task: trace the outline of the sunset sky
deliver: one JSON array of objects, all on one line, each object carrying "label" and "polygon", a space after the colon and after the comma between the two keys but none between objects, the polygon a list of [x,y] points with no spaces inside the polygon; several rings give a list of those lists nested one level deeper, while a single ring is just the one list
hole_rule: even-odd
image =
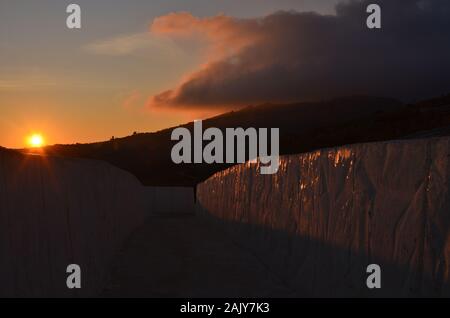
[{"label": "sunset sky", "polygon": [[[365,5],[371,1],[361,0],[336,6],[338,0],[92,0],[63,1],[56,0],[0,0],[0,146],[23,147],[32,133],[43,133],[47,144],[102,141],[114,136],[126,136],[135,132],[150,132],[195,119],[207,117],[233,108],[266,102],[284,102],[324,98],[347,94],[363,94],[382,95],[408,99],[428,97],[448,92],[450,86],[449,1],[439,0],[395,1],[379,0],[383,8],[383,30],[367,30]],[[82,30],[69,30],[66,26],[66,6],[74,1],[82,10]]]},{"label": "sunset sky", "polygon": [[235,17],[253,17],[262,16],[281,9],[314,10],[332,14],[335,1],[291,0],[209,0],[147,1],[135,0],[127,1],[81,0],[73,1],[82,7],[82,30],[73,31],[66,28],[66,6],[73,2],[49,0],[29,1],[20,0],[16,1],[0,0],[0,145],[8,147],[23,147],[26,136],[33,132],[40,132],[46,136],[47,143],[61,143],[88,142],[109,139],[112,135],[124,136],[136,131],[152,131],[183,122],[198,116],[208,116],[209,112],[152,111],[146,105],[148,97],[172,87],[185,74],[196,69],[206,53],[205,44],[200,41],[175,41],[168,37],[151,35],[150,26],[155,18],[174,12],[186,11],[197,17],[214,16],[221,13]]}]

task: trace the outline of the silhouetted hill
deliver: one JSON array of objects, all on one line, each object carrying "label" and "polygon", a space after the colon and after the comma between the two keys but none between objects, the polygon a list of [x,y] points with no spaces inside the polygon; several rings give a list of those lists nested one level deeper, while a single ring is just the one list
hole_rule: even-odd
[{"label": "silhouetted hill", "polygon": [[[352,97],[323,102],[276,105],[270,104],[248,107],[242,110],[228,113],[203,121],[203,129],[210,127],[226,128],[231,127],[280,128],[280,154],[299,153],[321,148],[354,143],[413,137],[434,129],[450,126],[450,95],[410,105],[405,105],[393,99],[370,97]],[[146,185],[179,186],[192,186],[204,180],[216,172],[230,166],[225,164],[208,165],[204,164],[185,164],[177,165],[172,162],[170,155],[174,142],[170,140],[172,128],[153,133],[145,133],[98,143],[69,145],[58,145],[46,147],[45,152],[50,155],[99,159],[107,161],[134,174]],[[192,131],[194,123],[184,125]]]}]

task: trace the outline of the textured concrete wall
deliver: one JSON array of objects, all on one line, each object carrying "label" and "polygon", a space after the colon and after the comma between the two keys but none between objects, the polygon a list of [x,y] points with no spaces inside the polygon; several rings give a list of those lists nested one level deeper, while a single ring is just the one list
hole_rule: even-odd
[{"label": "textured concrete wall", "polygon": [[145,187],[144,192],[146,208],[149,214],[158,215],[164,215],[168,216],[172,215],[189,214],[195,214],[194,197],[194,189],[187,187]]},{"label": "textured concrete wall", "polygon": [[[38,297],[53,296],[63,297],[86,296],[94,295],[103,287],[105,276],[108,272],[111,260],[131,231],[142,222],[147,213],[142,195],[143,187],[133,176],[108,164],[96,161],[72,159],[50,158],[35,156],[25,156],[12,152],[0,150],[0,296]],[[68,290],[66,286],[66,266],[72,263],[80,264],[82,271],[82,290]]]},{"label": "textured concrete wall", "polygon": [[[355,145],[333,149],[326,149],[310,153],[283,157],[278,175],[259,175],[259,166],[248,164],[240,165],[216,174],[198,187],[198,212],[212,217],[225,225],[230,237],[262,261],[284,281],[290,285],[298,296],[449,296],[450,248],[449,138],[386,142]],[[382,267],[382,288],[376,291],[366,289],[366,265],[377,262]]]}]

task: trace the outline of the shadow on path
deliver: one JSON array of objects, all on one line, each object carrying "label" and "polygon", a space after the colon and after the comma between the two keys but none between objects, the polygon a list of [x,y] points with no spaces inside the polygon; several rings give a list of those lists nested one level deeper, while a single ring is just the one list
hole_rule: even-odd
[{"label": "shadow on path", "polygon": [[134,232],[116,258],[108,285],[101,296],[106,297],[289,297],[293,293],[280,280],[269,272],[265,266],[249,253],[241,249],[232,242],[218,225],[203,218],[194,216],[185,216],[163,217],[153,216],[148,219],[145,224]]}]

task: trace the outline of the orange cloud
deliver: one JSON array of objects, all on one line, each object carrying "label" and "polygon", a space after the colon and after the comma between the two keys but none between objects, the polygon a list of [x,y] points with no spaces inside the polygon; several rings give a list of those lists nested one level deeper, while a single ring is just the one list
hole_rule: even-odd
[{"label": "orange cloud", "polygon": [[202,37],[209,42],[209,59],[216,59],[235,54],[240,50],[254,44],[262,34],[255,32],[254,26],[255,22],[248,20],[240,20],[223,15],[206,18],[198,18],[187,12],[173,13],[155,19],[151,25],[150,29],[153,34],[164,35],[177,38]]},{"label": "orange cloud", "polygon": [[[236,66],[240,65],[238,55],[245,49],[256,45],[264,39],[265,35],[257,30],[259,20],[248,20],[238,19],[222,15],[206,18],[198,18],[187,12],[173,13],[155,19],[152,24],[149,30],[155,35],[161,35],[184,39],[193,38],[200,38],[206,41],[206,53],[205,60],[198,71],[185,75],[181,80],[177,88],[163,92],[150,98],[148,104],[150,107],[159,106],[175,106],[172,102],[183,94],[183,90],[188,83],[192,84],[196,82],[201,85],[204,79],[211,80],[208,75],[210,70],[214,68],[216,64],[225,61]],[[187,100],[183,105],[190,108],[201,108],[204,106],[197,104],[197,100],[193,100],[190,104]],[[217,109],[221,106],[226,110],[227,106],[225,102],[223,105],[215,105]]]},{"label": "orange cloud", "polygon": [[450,42],[442,40],[449,37],[450,21],[445,13],[450,11],[449,0],[434,0],[424,10],[415,0],[407,3],[384,0],[378,2],[384,9],[382,32],[377,32],[364,26],[367,16],[366,8],[371,0],[343,2],[336,7],[336,15],[322,15],[312,12],[279,12],[260,18],[239,19],[221,15],[205,18],[194,17],[189,13],[172,13],[155,19],[150,29],[153,34],[182,39],[201,38],[207,43],[207,53],[201,66],[197,70],[182,77],[177,85],[150,98],[149,107],[156,108],[192,109],[197,108],[237,108],[251,104],[270,102],[286,102],[325,99],[346,95],[369,95],[386,96],[409,100],[434,96],[448,92],[450,84]]}]

